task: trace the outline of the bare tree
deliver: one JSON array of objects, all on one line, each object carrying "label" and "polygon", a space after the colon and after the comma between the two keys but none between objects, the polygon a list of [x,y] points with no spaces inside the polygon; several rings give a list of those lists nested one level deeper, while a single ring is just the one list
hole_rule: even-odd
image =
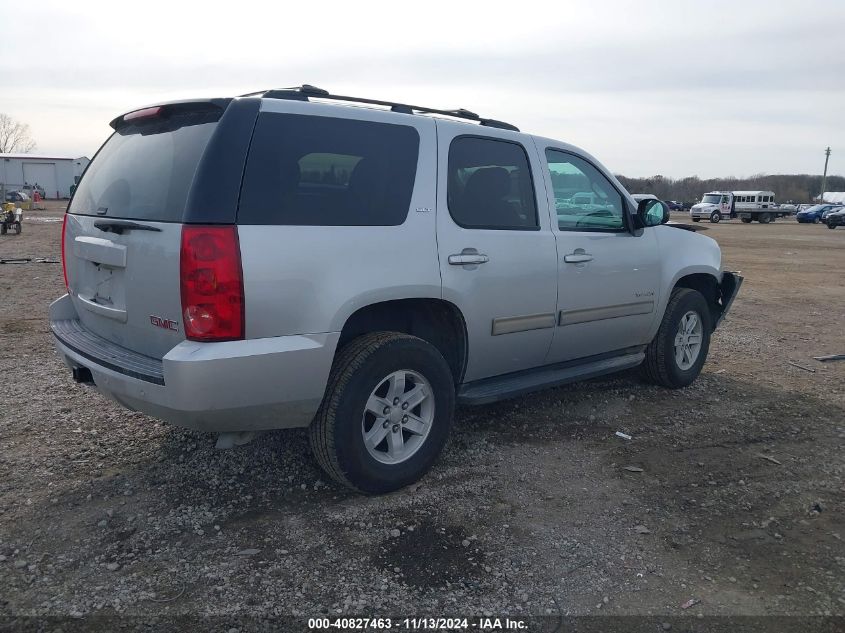
[{"label": "bare tree", "polygon": [[35,149],[36,145],[35,141],[31,138],[28,124],[23,123],[16,121],[4,113],[0,113],[0,153],[27,153],[31,152]]}]

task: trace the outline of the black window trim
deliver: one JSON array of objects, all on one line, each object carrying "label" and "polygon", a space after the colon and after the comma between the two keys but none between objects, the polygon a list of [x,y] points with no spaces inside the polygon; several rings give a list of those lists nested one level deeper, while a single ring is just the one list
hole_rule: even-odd
[{"label": "black window trim", "polygon": [[401,221],[395,224],[245,224],[243,226],[278,226],[301,227],[343,228],[350,227],[360,228],[383,227],[399,227],[405,225],[411,215],[412,205],[418,185],[420,171],[423,159],[421,150],[422,138],[419,128],[413,124],[401,122],[386,122],[379,119],[348,117],[337,114],[323,114],[271,109],[263,110],[259,107],[256,112],[246,154],[243,161],[243,167],[241,171],[239,191],[236,208],[237,210],[234,223],[240,225],[241,197],[246,176],[249,158],[259,121],[262,115],[287,117],[326,118],[342,121],[373,123],[409,128],[416,133],[416,162],[413,172],[413,179],[408,207]]},{"label": "black window trim", "polygon": [[[452,221],[458,226],[467,230],[488,230],[511,231],[541,231],[537,192],[529,153],[525,145],[518,141],[492,136],[476,134],[462,134],[451,138],[447,154],[446,177],[446,192],[447,208]],[[496,225],[465,225],[458,221],[453,214],[449,204],[449,191],[451,156],[453,144],[457,141],[466,138],[497,141],[514,145],[523,151],[527,163],[535,214],[535,227],[515,226],[511,227]]]},{"label": "black window trim", "polygon": [[[562,149],[555,146],[546,146],[543,152],[543,159],[551,182],[551,172],[548,166],[548,159],[545,153],[550,150],[576,157],[593,167],[600,174],[605,177],[612,188],[620,197],[623,208],[623,227],[618,229],[608,228],[594,228],[586,229],[574,227],[568,228],[560,228],[558,220],[552,221],[553,229],[563,233],[573,232],[624,233],[622,232],[633,233],[633,224],[631,216],[633,212],[626,197],[614,183],[604,172],[602,169],[586,157],[571,150]],[[554,198],[554,191],[552,187],[551,192],[553,200]],[[556,216],[556,206],[554,215]]]}]

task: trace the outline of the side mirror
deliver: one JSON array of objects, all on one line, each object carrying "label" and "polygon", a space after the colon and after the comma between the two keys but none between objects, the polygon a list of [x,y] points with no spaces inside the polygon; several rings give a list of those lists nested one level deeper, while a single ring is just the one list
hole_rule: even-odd
[{"label": "side mirror", "polygon": [[660,200],[650,199],[646,199],[639,202],[637,212],[637,216],[642,227],[656,226],[668,222],[670,218],[670,211],[667,205]]}]

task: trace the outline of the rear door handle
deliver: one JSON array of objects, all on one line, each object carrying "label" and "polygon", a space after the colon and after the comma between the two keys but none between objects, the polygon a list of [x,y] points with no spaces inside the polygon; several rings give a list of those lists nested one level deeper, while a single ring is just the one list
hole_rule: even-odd
[{"label": "rear door handle", "polygon": [[448,261],[450,265],[476,265],[485,263],[489,261],[489,257],[484,254],[477,253],[473,254],[453,254],[448,257]]},{"label": "rear door handle", "polygon": [[579,263],[591,261],[593,260],[593,256],[582,251],[577,253],[577,251],[574,253],[568,254],[564,256],[564,262],[569,263]]}]

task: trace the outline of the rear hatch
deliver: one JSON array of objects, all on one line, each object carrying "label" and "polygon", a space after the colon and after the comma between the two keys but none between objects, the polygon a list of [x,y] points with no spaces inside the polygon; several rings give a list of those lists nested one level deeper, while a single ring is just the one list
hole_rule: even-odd
[{"label": "rear hatch", "polygon": [[130,113],[111,122],[115,131],[99,151],[81,179],[68,210],[64,238],[65,264],[69,291],[80,319],[86,329],[120,346],[150,357],[160,358],[185,338],[181,312],[180,281],[180,254],[181,234],[190,192],[202,159],[217,128],[227,102],[198,102],[164,105]]}]

